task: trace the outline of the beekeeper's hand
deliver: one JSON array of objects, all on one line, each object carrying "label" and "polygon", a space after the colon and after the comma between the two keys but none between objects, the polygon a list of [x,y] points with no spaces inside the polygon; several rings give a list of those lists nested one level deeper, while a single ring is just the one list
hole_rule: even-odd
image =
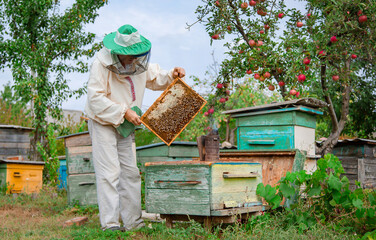
[{"label": "beekeeper's hand", "polygon": [[125,114],[124,117],[127,120],[135,125],[141,125],[141,121],[140,118],[136,112],[130,109],[128,109]]},{"label": "beekeeper's hand", "polygon": [[181,78],[183,78],[185,75],[185,70],[183,68],[179,67],[175,67],[173,71],[172,75],[174,79],[178,77]]}]

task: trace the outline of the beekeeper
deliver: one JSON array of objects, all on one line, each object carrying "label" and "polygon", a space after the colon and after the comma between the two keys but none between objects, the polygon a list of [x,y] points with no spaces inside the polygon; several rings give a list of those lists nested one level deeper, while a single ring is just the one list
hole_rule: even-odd
[{"label": "beekeeper", "polygon": [[[128,129],[128,125],[141,125],[139,110],[143,99],[145,88],[153,90],[164,90],[177,77],[185,77],[185,69],[178,67],[165,72],[158,64],[149,64],[151,46],[151,42],[143,36],[131,25],[123,25],[116,31],[105,36],[103,40],[104,46],[97,54],[91,66],[88,84],[85,111],[89,119],[89,130],[92,141],[93,160],[96,178],[98,201],[101,225],[103,230],[128,230],[137,229],[144,226],[141,216],[141,179],[132,148],[132,128]],[[120,226],[120,217],[124,225]],[[123,132],[118,130],[122,128]]]}]

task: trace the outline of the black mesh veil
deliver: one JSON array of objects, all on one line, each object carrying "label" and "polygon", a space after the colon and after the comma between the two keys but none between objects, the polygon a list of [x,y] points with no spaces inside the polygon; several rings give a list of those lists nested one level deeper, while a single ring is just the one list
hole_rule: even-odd
[{"label": "black mesh veil", "polygon": [[132,62],[134,63],[123,66],[120,61],[117,54],[111,54],[113,63],[112,65],[107,66],[108,69],[120,75],[137,75],[142,73],[146,71],[148,68],[150,57],[150,51],[145,54],[137,56],[137,58]]}]

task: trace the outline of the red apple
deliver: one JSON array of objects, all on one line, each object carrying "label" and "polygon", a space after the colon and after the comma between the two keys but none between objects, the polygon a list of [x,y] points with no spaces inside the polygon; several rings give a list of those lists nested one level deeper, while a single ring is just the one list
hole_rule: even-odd
[{"label": "red apple", "polygon": [[265,30],[271,29],[270,28],[270,26],[266,24],[264,26]]},{"label": "red apple", "polygon": [[338,81],[339,80],[339,76],[337,75],[333,75],[332,78],[334,81]]},{"label": "red apple", "polygon": [[263,34],[266,32],[263,30],[262,30],[258,33]]},{"label": "red apple", "polygon": [[260,76],[259,81],[264,81],[265,79],[265,77],[264,76]]},{"label": "red apple", "polygon": [[276,68],[277,72],[280,74],[284,71],[280,68]]},{"label": "red apple", "polygon": [[210,113],[206,112],[205,111],[204,116],[208,116],[209,114]]},{"label": "red apple", "polygon": [[239,54],[241,54],[245,52],[243,50],[239,50]]},{"label": "red apple", "polygon": [[219,38],[219,34],[216,34],[212,36],[212,39],[216,39],[215,40]]},{"label": "red apple", "polygon": [[357,55],[353,54],[351,56],[352,59],[356,59],[357,57]]},{"label": "red apple", "polygon": [[326,54],[327,53],[323,50],[322,49],[319,53],[319,56],[325,56]]},{"label": "red apple", "polygon": [[281,87],[285,86],[285,83],[283,81],[279,81],[281,82],[278,82],[278,85]]},{"label": "red apple", "polygon": [[279,13],[278,15],[278,19],[279,17],[280,19],[284,17],[284,13]]},{"label": "red apple", "polygon": [[357,14],[359,16],[363,14],[362,10],[359,10]]},{"label": "red apple", "polygon": [[360,15],[362,16],[359,16],[358,20],[361,24],[362,23],[367,21],[367,16],[365,15]]},{"label": "red apple", "polygon": [[261,76],[257,73],[255,73],[254,76],[255,79],[259,79],[260,77]]},{"label": "red apple", "polygon": [[289,95],[296,95],[297,93],[298,92],[294,89],[291,89],[289,93],[291,94]]},{"label": "red apple", "polygon": [[213,114],[214,112],[214,108],[210,108],[208,111],[209,114]]},{"label": "red apple", "polygon": [[262,46],[263,45],[263,41],[259,40],[258,42],[257,40],[257,46]]},{"label": "red apple", "polygon": [[297,21],[296,26],[300,28],[301,27],[304,25],[302,22],[298,22]]},{"label": "red apple", "polygon": [[310,58],[307,57],[303,59],[303,63],[306,65],[310,64],[311,61]]},{"label": "red apple", "polygon": [[266,78],[268,78],[272,75],[268,72],[265,72],[263,76]]},{"label": "red apple", "polygon": [[333,43],[338,41],[339,40],[335,37],[337,36],[332,36],[330,39],[331,42]]},{"label": "red apple", "polygon": [[249,2],[250,7],[251,6],[254,6],[258,3],[256,1],[252,0],[250,1]]},{"label": "red apple", "polygon": [[275,89],[274,85],[269,85],[268,87],[270,91],[274,91]]},{"label": "red apple", "polygon": [[229,99],[229,97],[227,95],[225,99],[227,102]]},{"label": "red apple", "polygon": [[231,26],[227,26],[228,31],[231,31],[232,30]]},{"label": "red apple", "polygon": [[219,89],[223,88],[223,84],[219,83],[217,85],[218,90]]},{"label": "red apple", "polygon": [[219,102],[222,103],[226,102],[226,99],[224,98],[220,98]]},{"label": "red apple", "polygon": [[226,92],[227,95],[230,95],[230,90],[227,89]]},{"label": "red apple", "polygon": [[248,3],[247,2],[243,2],[241,5],[242,10],[243,9],[246,9],[248,7]]},{"label": "red apple", "polygon": [[311,17],[311,13],[308,13],[307,16],[309,19]]},{"label": "red apple", "polygon": [[216,1],[215,4],[218,8],[220,5],[219,1]]},{"label": "red apple", "polygon": [[298,97],[299,97],[300,93],[301,92],[297,91],[295,96]]},{"label": "red apple", "polygon": [[300,74],[298,77],[298,81],[300,82],[304,82],[306,80],[306,76],[304,74]]},{"label": "red apple", "polygon": [[248,74],[252,74],[252,70],[250,69],[249,69],[245,72]]},{"label": "red apple", "polygon": [[256,46],[256,42],[254,40],[250,40],[249,43],[249,45],[253,47],[254,46]]}]

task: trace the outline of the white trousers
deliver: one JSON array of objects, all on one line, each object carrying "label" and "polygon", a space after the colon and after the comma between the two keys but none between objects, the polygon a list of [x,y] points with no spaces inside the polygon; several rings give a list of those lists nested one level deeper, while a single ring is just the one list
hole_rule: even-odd
[{"label": "white trousers", "polygon": [[120,135],[114,127],[102,125],[92,120],[89,120],[89,130],[92,141],[93,156],[93,160],[96,178],[100,222],[103,230],[115,226],[120,226],[119,218],[122,219],[125,229],[129,230],[143,224],[141,205],[141,179],[139,170],[137,165],[132,147],[132,135],[125,138]]}]

